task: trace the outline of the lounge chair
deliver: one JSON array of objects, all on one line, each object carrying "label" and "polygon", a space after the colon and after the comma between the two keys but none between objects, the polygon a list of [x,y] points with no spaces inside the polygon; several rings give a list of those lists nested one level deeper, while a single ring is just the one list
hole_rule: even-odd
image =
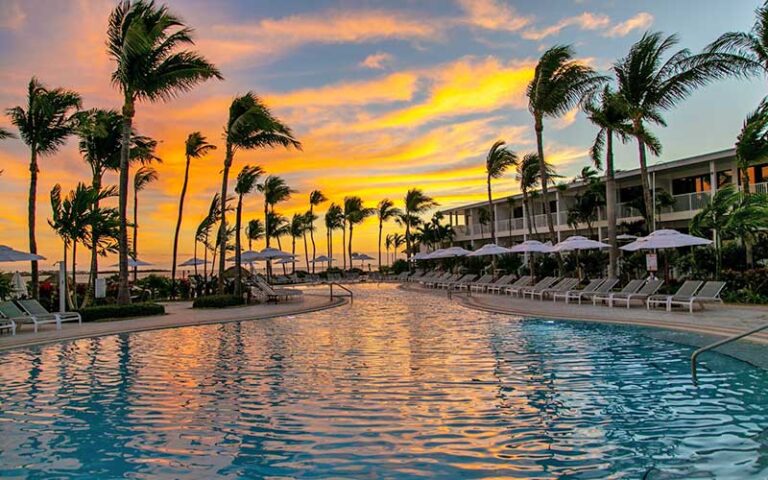
[{"label": "lounge chair", "polygon": [[446,286],[447,289],[455,290],[459,290],[463,287],[469,288],[467,286],[478,278],[478,276],[474,274],[467,274],[462,277],[458,280]]},{"label": "lounge chair", "polygon": [[[282,299],[288,300],[292,298],[297,298],[303,295],[302,291],[297,289],[279,288],[274,288],[261,278],[257,277],[255,280],[255,288],[259,290],[267,299],[269,301],[278,301]],[[253,293],[259,294],[258,291]]]},{"label": "lounge chair", "polygon": [[550,276],[544,278],[537,283],[532,286],[513,287],[509,287],[505,289],[505,293],[512,295],[524,296],[527,291],[543,289],[544,288],[549,288],[557,282],[560,281],[558,277]]},{"label": "lounge chair", "polygon": [[466,289],[467,290],[475,289],[477,286],[480,290],[484,289],[487,285],[493,281],[493,274],[486,274],[477,279],[471,282],[462,284],[458,286],[458,289],[462,290]]},{"label": "lounge chair", "polygon": [[618,292],[607,291],[602,293],[596,293],[591,296],[593,305],[595,305],[599,302],[604,302],[609,303],[613,295],[619,294],[624,295],[632,293],[636,293],[643,285],[645,281],[641,279],[632,279]]},{"label": "lounge chair", "polygon": [[521,288],[530,285],[532,278],[531,276],[523,276],[512,282],[513,276],[510,275],[505,281],[503,277],[496,282],[488,286],[486,290],[490,293],[501,293],[504,289],[509,288]]},{"label": "lounge chair", "polygon": [[447,280],[452,274],[449,272],[434,272],[432,275],[419,279],[418,282],[426,287],[430,287],[437,283]]},{"label": "lounge chair", "polygon": [[575,299],[580,297],[581,294],[586,293],[591,293],[596,291],[606,280],[605,278],[591,280],[583,289],[574,289],[568,290],[564,292],[554,292],[552,296],[553,303],[555,302],[560,298],[564,299],[566,303],[569,303],[571,298]]},{"label": "lounge chair", "polygon": [[469,285],[469,290],[474,291],[480,292],[485,291],[491,286],[497,284],[501,285],[509,282],[513,277],[513,275],[505,275],[501,277],[494,282],[493,280],[493,276],[489,274],[482,277],[477,281]]},{"label": "lounge chair", "polygon": [[[456,283],[462,280],[469,275],[456,274],[448,278],[449,279],[439,283],[436,288],[443,288],[450,289]],[[471,277],[474,278],[474,276]]]},{"label": "lounge chair", "polygon": [[577,299],[579,304],[581,304],[583,300],[588,300],[592,298],[597,295],[609,294],[616,285],[618,284],[619,280],[618,278],[610,278],[605,280],[598,288],[591,292],[583,291],[579,291],[577,295],[572,295],[568,298],[565,299],[568,304],[570,299]]},{"label": "lounge chair", "polygon": [[36,333],[41,325],[50,324],[55,324],[57,329],[61,329],[61,323],[65,321],[77,321],[82,324],[82,320],[79,314],[75,312],[68,312],[63,314],[55,313],[50,313],[35,300],[20,300],[20,306],[8,301],[0,304],[0,314],[14,322],[18,326],[25,323],[29,323],[33,324]]},{"label": "lounge chair", "polygon": [[5,330],[9,330],[13,336],[16,334],[16,324],[14,320],[5,318],[0,318],[0,332],[4,331]]},{"label": "lounge chair", "polygon": [[633,300],[638,300],[644,303],[647,298],[655,294],[660,289],[664,282],[662,279],[653,279],[647,281],[639,291],[635,293],[623,294],[619,293],[612,295],[608,303],[609,307],[613,307],[617,303],[624,304],[628,310]]},{"label": "lounge chair", "polygon": [[452,274],[449,271],[443,274],[433,278],[425,282],[424,281],[424,285],[430,288],[438,288],[439,284],[448,282],[458,278],[458,275]]},{"label": "lounge chair", "polygon": [[526,294],[530,294],[531,299],[538,296],[540,300],[544,300],[549,295],[559,292],[564,292],[574,288],[579,282],[579,278],[565,277],[556,284],[550,287],[534,290],[525,291],[523,294],[524,299]]},{"label": "lounge chair", "polygon": [[672,298],[685,299],[692,297],[704,282],[697,280],[686,280],[673,295],[662,294],[652,295],[647,298],[646,303],[647,309],[661,305],[663,305],[666,310],[669,310],[669,303]]},{"label": "lounge chair", "polygon": [[708,281],[696,294],[688,298],[673,298],[668,301],[668,312],[675,305],[688,306],[690,314],[693,312],[693,304],[698,303],[704,309],[704,303],[713,303],[715,302],[722,303],[722,299],[720,298],[720,294],[727,283],[720,281]]}]

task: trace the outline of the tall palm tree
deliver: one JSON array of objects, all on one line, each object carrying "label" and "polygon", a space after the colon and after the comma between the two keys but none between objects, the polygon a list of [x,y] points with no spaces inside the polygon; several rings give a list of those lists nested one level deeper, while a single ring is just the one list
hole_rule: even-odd
[{"label": "tall palm tree", "polygon": [[[264,197],[264,209],[265,219],[270,211],[274,212],[275,205],[288,200],[296,191],[288,186],[283,178],[274,175],[270,175],[264,178],[264,181],[257,187]],[[265,239],[266,247],[270,247],[270,238],[275,238],[271,229],[266,227]]]},{"label": "tall palm tree", "polygon": [[[18,106],[6,110],[12,124],[18,128],[22,140],[30,148],[30,180],[28,202],[28,228],[29,248],[31,253],[37,254],[36,229],[36,199],[39,168],[37,158],[55,154],[72,132],[74,125],[72,114],[81,107],[81,97],[76,92],[60,88],[50,89],[33,77],[28,84],[26,107]],[[39,293],[39,282],[38,261],[31,261],[31,296],[36,299]]]},{"label": "tall palm tree", "polygon": [[190,133],[185,142],[185,167],[184,178],[180,195],[178,213],[174,236],[172,259],[172,273],[171,278],[173,285],[172,290],[175,295],[175,276],[177,264],[178,241],[183,215],[184,202],[188,184],[189,172],[191,159],[196,159],[201,158],[217,148],[215,145],[208,143],[205,137],[198,131]]},{"label": "tall palm tree", "polygon": [[[204,248],[204,277],[207,282],[208,276],[207,267],[208,263],[207,259],[208,251],[211,250],[211,245],[209,240],[212,229],[218,223],[221,213],[220,209],[221,205],[218,193],[215,193],[212,199],[207,213],[200,223],[196,231],[196,241],[200,242]],[[213,272],[213,265],[211,269]]]},{"label": "tall palm tree", "polygon": [[736,142],[736,157],[737,165],[740,171],[742,187],[745,193],[750,194],[750,183],[749,168],[754,165],[763,161],[768,157],[768,99],[764,99],[755,111],[750,113],[745,120]]},{"label": "tall palm tree", "polygon": [[[397,260],[398,249],[406,243],[406,237],[399,233],[396,233],[393,238],[392,245],[393,243],[393,262]],[[407,256],[407,251],[406,254]]]},{"label": "tall palm tree", "polygon": [[190,90],[198,84],[212,78],[223,79],[216,67],[197,53],[180,48],[192,44],[192,30],[188,27],[164,5],[157,5],[151,0],[122,0],[110,14],[107,34],[108,51],[116,65],[111,80],[119,89],[123,97],[122,115],[123,119],[119,188],[120,193],[119,206],[121,225],[119,260],[119,280],[118,303],[123,304],[131,303],[128,282],[128,254],[127,205],[129,182],[130,140],[136,103],[143,100],[152,102],[170,100],[179,94]]},{"label": "tall palm tree", "polygon": [[[310,259],[308,250],[307,233],[308,231],[312,237],[313,235],[314,227],[314,223],[318,217],[313,212],[311,208],[303,214],[305,224],[302,233],[307,273],[310,273]],[[314,265],[314,259],[313,261],[313,267]]]},{"label": "tall palm tree", "polygon": [[432,198],[424,194],[423,191],[417,188],[414,188],[407,191],[404,201],[404,213],[401,220],[405,225],[406,259],[409,260],[412,253],[411,248],[412,245],[411,230],[418,222],[419,216],[438,205]]},{"label": "tall palm tree", "polygon": [[248,240],[249,251],[250,249],[252,252],[252,242],[257,241],[264,238],[265,230],[264,224],[261,220],[257,219],[253,219],[248,222],[246,229],[246,236]]},{"label": "tall palm tree", "polygon": [[[277,146],[301,148],[301,144],[294,138],[290,128],[277,119],[253,92],[249,92],[244,95],[235,98],[230,105],[228,121],[225,130],[226,149],[222,179],[221,198],[222,202],[226,202],[229,170],[233,162],[236,151],[240,149],[247,150],[277,147]],[[220,242],[221,253],[220,257],[218,289],[219,293],[223,293],[224,281],[226,240],[223,236]],[[226,231],[226,219],[223,215],[221,232]],[[222,203],[221,210],[226,211],[226,204]]]},{"label": "tall palm tree", "polygon": [[[378,263],[380,268],[382,266],[381,257],[381,247],[383,227],[386,222],[402,215],[402,211],[394,206],[394,202],[387,198],[385,198],[378,203],[376,210],[376,214],[379,222],[378,237]],[[387,256],[388,258],[388,251]]]},{"label": "tall palm tree", "polygon": [[329,259],[329,267],[332,266],[333,252],[333,231],[343,227],[343,211],[341,207],[335,203],[331,203],[324,217],[327,236],[327,255]]},{"label": "tall palm tree", "polygon": [[310,206],[309,211],[310,217],[313,218],[311,223],[308,228],[312,245],[312,272],[314,275],[315,271],[316,247],[313,232],[314,232],[314,207],[320,205],[328,200],[326,196],[319,190],[313,190],[310,194],[309,198],[309,202]]},{"label": "tall palm tree", "polygon": [[480,238],[484,240],[484,227],[491,222],[491,214],[487,208],[481,207],[478,211],[478,222],[480,226]]},{"label": "tall palm tree", "polygon": [[628,54],[614,64],[613,68],[617,81],[619,94],[624,102],[632,129],[630,133],[637,141],[646,216],[646,225],[650,231],[655,228],[655,217],[647,167],[647,149],[656,156],[660,153],[661,145],[650,136],[645,125],[649,122],[666,127],[662,112],[671,109],[691,94],[695,89],[732,72],[728,65],[719,56],[708,54],[693,55],[686,48],[673,53],[664,61],[665,56],[679,41],[675,35],[665,37],[661,32],[646,32],[641,39],[632,46]]},{"label": "tall palm tree", "polygon": [[550,209],[548,192],[549,177],[545,167],[545,159],[543,139],[544,118],[556,118],[562,116],[585,99],[587,95],[596,89],[606,78],[597,74],[592,68],[574,59],[574,49],[569,45],[556,45],[543,53],[535,69],[534,77],[526,88],[530,112],[534,118],[538,157],[542,160],[540,164],[540,175],[541,189],[544,200],[544,210],[552,243],[556,242],[556,235]]},{"label": "tall palm tree", "polygon": [[344,198],[344,217],[349,229],[349,233],[347,249],[350,262],[350,268],[353,266],[352,257],[353,234],[354,226],[363,222],[368,217],[375,213],[375,209],[364,207],[363,200],[358,196],[349,196]]},{"label": "tall palm tree", "polygon": [[387,267],[389,267],[390,263],[390,249],[392,248],[393,244],[394,234],[388,234],[385,238],[385,245],[386,255]]},{"label": "tall palm tree", "polygon": [[292,243],[292,255],[294,256],[294,260],[292,264],[292,273],[295,273],[295,267],[296,239],[304,236],[305,229],[306,223],[306,218],[303,214],[294,213],[290,222],[288,229],[291,237]]},{"label": "tall palm tree", "polygon": [[598,132],[590,150],[590,155],[596,168],[600,168],[602,164],[601,158],[605,150],[605,193],[607,224],[609,241],[611,246],[609,250],[609,277],[614,278],[618,275],[618,261],[619,255],[617,238],[617,202],[613,146],[614,135],[618,137],[622,142],[626,142],[631,128],[626,107],[621,97],[607,85],[603,89],[597,102],[591,100],[585,104],[584,109],[589,120],[598,128]]},{"label": "tall palm tree", "polygon": [[[539,183],[542,163],[536,153],[527,153],[518,164],[516,168],[516,179],[519,183],[521,191],[523,195],[523,207],[526,211],[527,227],[530,235],[538,235],[535,219],[534,199],[536,196],[534,189]],[[549,179],[558,178],[554,168],[550,163],[544,162],[544,169]]]},{"label": "tall palm tree", "polygon": [[743,75],[768,75],[768,3],[764,2],[762,6],[758,7],[755,12],[756,18],[752,28],[747,32],[728,32],[723,34],[706,48],[704,52],[716,55],[724,63],[730,67],[732,74]]},{"label": "tall palm tree", "polygon": [[[158,179],[158,172],[152,167],[146,165],[139,168],[136,172],[134,176],[133,188],[134,192],[133,213],[133,258],[138,260],[138,230],[139,226],[138,221],[138,194],[151,183]],[[134,267],[133,272],[134,281],[137,281],[137,267]]]},{"label": "tall palm tree", "polygon": [[262,168],[258,166],[245,165],[239,173],[236,180],[235,192],[237,195],[237,199],[235,231],[235,265],[236,269],[235,290],[235,295],[240,296],[242,293],[241,250],[241,229],[242,215],[243,197],[248,194],[252,193],[256,188],[258,179],[265,172]]},{"label": "tall palm tree", "polygon": [[[287,218],[283,215],[273,211],[269,211],[266,217],[267,221],[266,220],[265,237],[268,238],[273,238],[277,241],[278,249],[282,250],[281,237],[285,236],[290,234],[290,224]],[[268,272],[271,270],[271,266],[270,262],[267,262]],[[286,271],[285,264],[283,264],[283,272],[285,275]]]},{"label": "tall palm tree", "polygon": [[488,153],[486,159],[487,192],[488,194],[488,208],[490,213],[491,231],[491,236],[493,243],[498,243],[495,225],[496,219],[493,204],[491,183],[492,179],[496,179],[501,178],[508,168],[517,164],[518,160],[516,153],[507,148],[506,142],[499,140],[494,143]]}]

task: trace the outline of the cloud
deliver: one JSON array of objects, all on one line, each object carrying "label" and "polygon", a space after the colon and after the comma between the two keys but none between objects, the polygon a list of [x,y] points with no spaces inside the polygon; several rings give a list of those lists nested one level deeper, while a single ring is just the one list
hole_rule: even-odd
[{"label": "cloud", "polygon": [[513,32],[521,29],[531,23],[531,17],[527,17],[519,14],[511,5],[494,0],[459,0],[458,2],[466,15],[464,22],[472,26],[478,27],[489,30],[496,30]]},{"label": "cloud", "polygon": [[7,0],[5,4],[0,9],[0,29],[5,29],[16,30],[22,27],[26,23],[27,15],[22,7],[20,2],[16,1]]},{"label": "cloud", "polygon": [[569,17],[563,19],[553,25],[539,29],[533,28],[525,30],[522,34],[523,38],[537,41],[553,35],[559,34],[562,29],[573,26],[579,27],[582,30],[595,30],[606,27],[610,25],[610,18],[602,14],[595,14],[586,12],[577,16]]},{"label": "cloud", "polygon": [[554,128],[558,130],[562,130],[574,124],[577,118],[580,108],[576,107],[555,120],[553,123]]},{"label": "cloud", "polygon": [[604,33],[604,36],[613,37],[621,37],[625,36],[634,30],[641,29],[647,29],[654,22],[654,17],[649,13],[645,12],[641,12],[627,20],[614,26]]},{"label": "cloud", "polygon": [[391,64],[394,58],[391,54],[384,52],[380,52],[373,54],[369,55],[361,62],[360,62],[359,66],[371,69],[383,69],[387,66]]}]

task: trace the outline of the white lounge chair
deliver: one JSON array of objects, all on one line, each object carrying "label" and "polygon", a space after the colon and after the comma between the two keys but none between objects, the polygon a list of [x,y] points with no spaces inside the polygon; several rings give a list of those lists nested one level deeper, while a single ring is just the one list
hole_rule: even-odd
[{"label": "white lounge chair", "polygon": [[604,281],[597,289],[591,292],[583,291],[578,291],[578,294],[575,293],[565,300],[568,304],[570,299],[577,299],[579,304],[581,304],[583,300],[588,300],[592,299],[595,295],[601,295],[610,293],[615,286],[619,283],[619,278],[609,278]]},{"label": "white lounge chair", "polygon": [[623,295],[632,293],[636,293],[643,285],[645,281],[641,279],[632,279],[618,292],[607,291],[602,293],[592,295],[592,300],[593,306],[600,302],[610,303],[612,296],[618,294]]},{"label": "white lounge chair", "polygon": [[720,295],[726,284],[725,282],[719,281],[708,281],[696,294],[688,298],[673,298],[668,301],[668,309],[670,312],[674,305],[687,306],[691,314],[693,311],[693,304],[698,303],[703,309],[704,303],[713,303],[715,302],[722,303]]},{"label": "white lounge chair", "polygon": [[559,292],[564,292],[570,290],[579,283],[578,278],[566,277],[561,280],[556,284],[550,287],[526,291],[523,292],[523,298],[526,294],[530,294],[531,299],[537,296],[540,300],[544,300],[546,296]]},{"label": "white lounge chair", "polygon": [[14,320],[12,319],[4,318],[0,317],[0,332],[4,331],[5,330],[9,330],[13,336],[16,334],[16,324]]},{"label": "white lounge chair", "polygon": [[558,277],[550,276],[541,280],[533,286],[512,286],[508,287],[504,290],[507,294],[512,295],[524,296],[526,292],[545,288],[549,288],[553,285],[559,280]]},{"label": "white lounge chair", "polygon": [[523,276],[512,282],[513,275],[508,275],[505,281],[504,276],[496,282],[492,284],[487,287],[487,291],[490,293],[501,293],[504,289],[509,288],[521,288],[530,285],[532,278],[531,276]]},{"label": "white lounge chair", "polygon": [[17,327],[22,324],[29,323],[33,324],[35,332],[38,332],[40,326],[48,324],[55,324],[57,329],[60,329],[62,322],[69,321],[78,321],[81,325],[82,321],[81,315],[75,312],[57,313],[50,313],[35,300],[21,300],[19,307],[11,301],[0,304],[0,312],[5,317],[14,321]]},{"label": "white lounge chair", "polygon": [[566,303],[569,303],[571,298],[577,299],[581,294],[595,292],[606,280],[601,278],[592,280],[582,289],[572,289],[562,292],[554,292],[552,295],[552,299],[554,303],[560,298],[564,299]]},{"label": "white lounge chair", "polygon": [[489,274],[485,274],[478,279],[471,282],[460,285],[457,287],[461,290],[484,290],[487,285],[493,281],[493,275]]},{"label": "white lounge chair", "polygon": [[646,301],[647,310],[656,306],[663,305],[666,310],[669,310],[669,303],[672,298],[686,299],[692,297],[704,282],[697,280],[686,280],[673,295],[659,294],[649,296]]},{"label": "white lounge chair", "polygon": [[662,279],[653,279],[647,281],[639,291],[635,293],[623,294],[618,293],[611,296],[608,305],[612,308],[617,303],[624,304],[628,310],[633,300],[638,300],[644,303],[647,298],[655,294],[660,289],[664,282]]}]

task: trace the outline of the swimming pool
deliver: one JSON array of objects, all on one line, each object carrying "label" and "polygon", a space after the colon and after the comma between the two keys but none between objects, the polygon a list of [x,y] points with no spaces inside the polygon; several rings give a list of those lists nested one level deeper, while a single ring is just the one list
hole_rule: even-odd
[{"label": "swimming pool", "polygon": [[690,347],[649,338],[640,329],[587,323],[521,319],[466,309],[435,296],[401,291],[390,285],[358,286],[354,305],[289,318],[181,328],[81,340],[0,354],[0,478],[417,478],[765,478],[768,474],[768,372],[716,353],[703,359],[711,371],[702,372],[698,388],[692,384],[689,372]]}]

